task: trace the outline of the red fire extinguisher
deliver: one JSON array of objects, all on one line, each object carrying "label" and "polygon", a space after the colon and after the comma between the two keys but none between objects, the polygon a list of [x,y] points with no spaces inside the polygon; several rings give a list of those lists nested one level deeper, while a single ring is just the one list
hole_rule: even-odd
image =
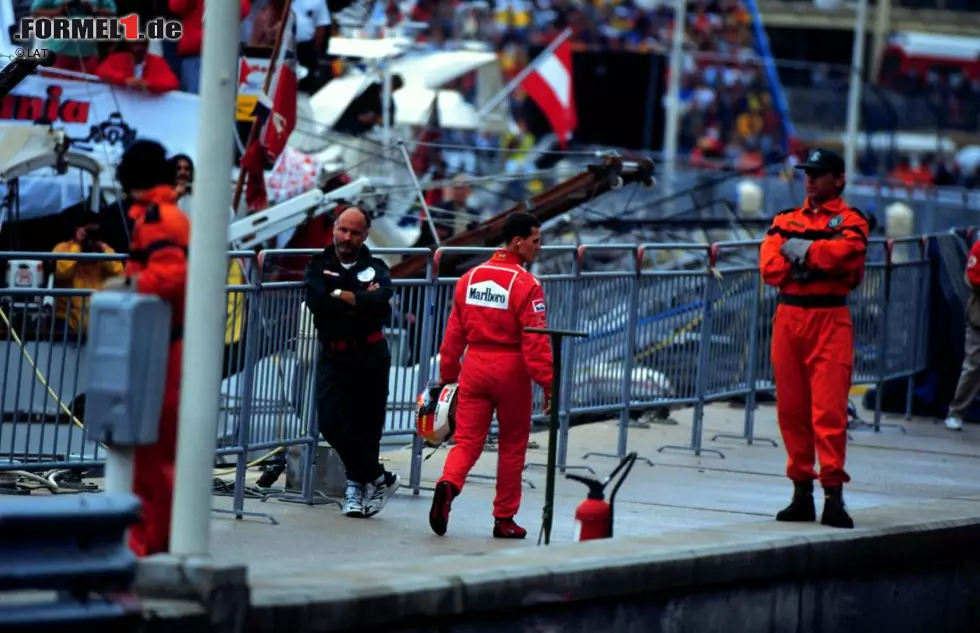
[{"label": "red fire extinguisher", "polygon": [[[575,531],[574,540],[581,541],[613,537],[613,506],[616,494],[631,470],[637,458],[637,453],[633,452],[625,456],[620,463],[605,480],[601,481],[586,477],[567,473],[565,478],[581,482],[589,488],[588,497],[577,507],[575,514]],[[608,504],[605,500],[604,493],[606,487],[610,482],[622,469],[623,473],[613,487]]]}]

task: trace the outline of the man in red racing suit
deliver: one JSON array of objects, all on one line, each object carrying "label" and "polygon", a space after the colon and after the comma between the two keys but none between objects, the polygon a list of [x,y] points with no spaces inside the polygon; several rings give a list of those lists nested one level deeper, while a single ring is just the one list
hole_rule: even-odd
[{"label": "man in red racing suit", "polygon": [[[438,536],[446,533],[452,500],[461,492],[467,476],[482,452],[495,408],[499,426],[499,446],[493,534],[495,538],[526,538],[527,531],[513,520],[520,506],[522,481],[532,413],[532,380],[545,390],[545,407],[551,404],[552,354],[548,335],[525,333],[524,327],[546,327],[546,308],[541,283],[522,266],[533,262],[541,247],[539,221],[528,213],[514,213],[507,218],[502,229],[505,246],[487,261],[464,274],[456,284],[453,303],[440,353],[440,371],[442,384],[459,382],[454,445],[448,454],[441,479],[437,484],[430,512],[430,526]],[[467,356],[461,365],[464,348]]]},{"label": "man in red racing suit", "polygon": [[124,154],[117,169],[117,178],[132,203],[128,215],[132,222],[130,251],[123,278],[110,279],[105,287],[116,290],[131,289],[139,293],[155,295],[171,305],[171,334],[165,378],[165,386],[157,444],[137,447],[135,457],[133,490],[143,503],[141,521],[131,529],[130,547],[138,557],[168,552],[169,545],[179,405],[182,355],[182,329],[184,314],[190,222],[177,205],[173,168],[167,160],[165,148],[155,142],[137,141]]}]

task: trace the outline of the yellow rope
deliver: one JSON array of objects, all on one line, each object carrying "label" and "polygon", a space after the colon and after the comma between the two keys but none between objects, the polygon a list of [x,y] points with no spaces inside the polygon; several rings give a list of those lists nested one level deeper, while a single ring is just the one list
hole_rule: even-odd
[{"label": "yellow rope", "polygon": [[[72,423],[80,429],[84,429],[84,425],[78,418],[74,416],[71,410],[60,397],[51,387],[45,376],[38,367],[36,362],[25,348],[21,339],[4,311],[0,308],[0,318],[6,326],[18,348],[33,370],[37,379],[45,389],[47,393],[58,406],[60,410],[70,417]],[[247,464],[248,469],[259,465],[268,459],[284,451],[284,447],[280,447]],[[235,473],[238,468],[229,468],[227,469],[215,469],[214,476],[223,476]],[[282,434],[281,413],[280,414],[280,435]],[[111,450],[103,444],[99,443],[104,449]]]}]

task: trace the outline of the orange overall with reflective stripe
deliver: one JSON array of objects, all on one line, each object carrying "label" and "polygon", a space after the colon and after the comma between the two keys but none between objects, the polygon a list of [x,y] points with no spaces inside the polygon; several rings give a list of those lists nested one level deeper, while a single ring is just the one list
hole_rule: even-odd
[{"label": "orange overall with reflective stripe", "polygon": [[[787,210],[776,216],[761,246],[760,269],[764,283],[780,289],[779,303],[774,320],[771,353],[775,376],[778,422],[787,452],[787,476],[796,483],[818,478],[814,468],[817,456],[820,464],[819,480],[823,486],[839,486],[851,480],[845,469],[848,398],[853,368],[853,331],[849,309],[846,305],[847,295],[863,281],[870,226],[866,217],[837,198],[815,208],[808,199],[801,208]],[[803,268],[793,265],[781,252],[782,245],[791,238],[811,240]]]}]

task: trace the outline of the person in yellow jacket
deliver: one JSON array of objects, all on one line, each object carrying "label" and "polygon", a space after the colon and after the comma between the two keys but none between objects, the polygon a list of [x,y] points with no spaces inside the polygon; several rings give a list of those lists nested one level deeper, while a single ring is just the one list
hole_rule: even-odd
[{"label": "person in yellow jacket", "polygon": [[[84,289],[98,290],[103,287],[105,280],[123,274],[124,267],[122,261],[90,260],[65,259],[55,261],[55,286],[61,288]],[[94,223],[89,223],[78,228],[72,240],[61,242],[54,247],[53,252],[70,254],[89,253],[113,254],[116,252],[100,240],[100,227]],[[87,321],[87,313],[88,297],[76,296],[72,297],[59,297],[56,310],[56,319],[67,322],[71,331],[77,334],[84,332]]]}]

